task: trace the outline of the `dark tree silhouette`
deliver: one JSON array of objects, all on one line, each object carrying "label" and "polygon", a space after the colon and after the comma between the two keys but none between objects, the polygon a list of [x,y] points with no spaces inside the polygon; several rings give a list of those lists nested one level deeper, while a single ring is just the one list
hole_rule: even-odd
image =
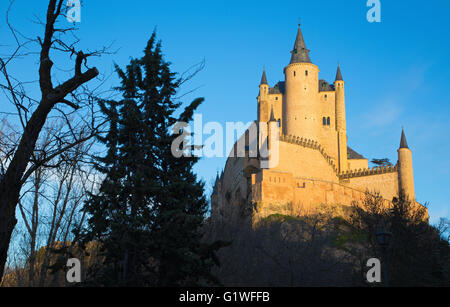
[{"label": "dark tree silhouette", "polygon": [[[1,163],[0,184],[0,277],[3,274],[12,232],[17,222],[15,215],[22,185],[40,166],[45,165],[69,149],[93,137],[96,133],[96,129],[92,126],[80,133],[76,131],[70,131],[67,133],[75,137],[68,142],[66,137],[59,138],[57,146],[50,152],[35,154],[35,148],[37,140],[50,112],[57,110],[63,114],[69,122],[69,118],[59,106],[67,106],[73,112],[81,108],[77,96],[68,97],[85,84],[95,78],[99,73],[96,68],[87,68],[87,59],[92,56],[99,55],[103,52],[84,52],[76,48],[77,41],[69,41],[64,39],[75,29],[71,27],[67,28],[56,26],[57,21],[65,17],[65,0],[49,0],[47,9],[45,22],[38,22],[44,26],[44,35],[35,39],[20,40],[23,36],[19,35],[9,22],[7,17],[7,24],[17,45],[8,56],[2,56],[0,59],[1,87],[17,110],[23,130],[19,141],[8,154],[7,163]],[[36,99],[29,96],[24,89],[24,84],[9,74],[9,65],[20,57],[33,55],[30,48],[32,44],[37,44],[39,49],[39,86],[41,97]],[[54,64],[51,58],[54,52],[61,52],[73,59],[73,75],[58,85],[52,77],[52,68]]]},{"label": "dark tree silhouette", "polygon": [[372,163],[379,166],[392,166],[392,164],[389,159],[385,158],[383,159],[374,159],[370,162]]},{"label": "dark tree silhouette", "polygon": [[198,180],[193,171],[193,166],[199,159],[193,156],[177,158],[172,151],[172,145],[177,138],[179,130],[172,132],[178,122],[188,123],[192,118],[194,110],[203,102],[203,98],[196,99],[186,107],[178,118],[173,115],[181,107],[181,103],[176,101],[175,94],[184,80],[171,71],[169,64],[163,58],[160,44],[153,33],[146,47],[142,59],[132,59],[126,70],[115,67],[122,82],[118,89],[124,98],[120,101],[101,101],[101,108],[109,120],[109,131],[106,137],[99,139],[108,149],[106,156],[97,158],[97,167],[105,176],[98,193],[90,197],[85,207],[90,217],[87,228],[80,233],[80,242],[99,241],[103,249],[103,265],[88,279],[89,283],[106,286],[166,286],[197,285],[202,282],[216,282],[210,271],[213,264],[217,263],[214,252],[220,244],[202,244],[200,229],[203,223],[208,205],[204,195],[204,184]]}]

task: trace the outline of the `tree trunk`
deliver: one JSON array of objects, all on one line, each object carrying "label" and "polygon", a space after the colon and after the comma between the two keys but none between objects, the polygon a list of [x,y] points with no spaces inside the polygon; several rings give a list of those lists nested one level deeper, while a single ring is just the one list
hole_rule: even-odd
[{"label": "tree trunk", "polygon": [[39,106],[32,116],[26,127],[14,157],[4,177],[1,178],[0,185],[0,272],[0,276],[3,276],[9,246],[12,232],[17,222],[15,215],[15,210],[20,196],[21,182],[22,178],[34,149],[40,132],[46,120],[48,114],[53,106],[45,102],[41,102]]},{"label": "tree trunk", "polygon": [[[23,177],[31,156],[33,152],[40,133],[49,113],[57,103],[64,103],[69,105],[73,108],[77,109],[78,107],[64,98],[82,85],[97,77],[99,72],[96,68],[91,68],[82,73],[82,65],[89,55],[86,55],[80,51],[76,54],[75,65],[74,69],[75,73],[73,77],[54,87],[52,81],[52,69],[53,63],[50,59],[50,51],[55,41],[54,37],[55,31],[62,31],[61,29],[57,30],[54,27],[56,20],[62,13],[64,0],[49,0],[47,11],[47,19],[45,25],[45,33],[44,38],[39,40],[41,46],[39,72],[39,82],[42,96],[36,109],[33,113],[24,130],[19,144],[12,160],[4,176],[0,178],[0,277],[3,276],[7,259],[7,254],[13,229],[17,222],[15,215],[15,211],[19,200]],[[15,97],[14,89],[11,85],[8,91],[11,91],[13,97]],[[2,71],[8,79],[5,67]]]},{"label": "tree trunk", "polygon": [[1,191],[0,204],[0,280],[3,276],[7,258],[8,251],[12,233],[17,223],[17,219],[15,218],[15,214],[9,210],[11,202],[14,202],[14,197],[5,193],[6,190],[4,184],[1,184],[0,191]]}]

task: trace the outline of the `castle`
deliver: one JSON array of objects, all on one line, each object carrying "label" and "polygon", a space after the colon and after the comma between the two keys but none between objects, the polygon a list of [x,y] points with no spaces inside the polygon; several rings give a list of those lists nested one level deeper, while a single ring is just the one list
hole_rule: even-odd
[{"label": "castle", "polygon": [[[319,78],[319,68],[311,62],[301,30],[299,26],[290,62],[284,69],[285,80],[272,87],[268,84],[265,69],[263,73],[257,99],[257,123],[268,123],[276,126],[275,130],[268,128],[265,140],[271,150],[271,138],[275,132],[278,145],[278,162],[270,167],[262,167],[263,157],[249,155],[250,134],[248,130],[236,144],[221,175],[217,177],[211,199],[212,217],[219,217],[232,207],[243,210],[248,203],[258,204],[253,213],[262,218],[274,214],[297,215],[313,212],[320,205],[350,205],[355,201],[363,201],[366,192],[378,192],[385,200],[389,202],[401,192],[415,202],[412,153],[408,146],[403,130],[398,151],[398,163],[394,166],[382,166],[369,168],[368,160],[348,146],[346,122],[345,85],[339,65],[334,84],[330,84]],[[244,155],[236,155],[237,145],[241,140],[246,143]],[[258,130],[259,138],[262,131]]]}]

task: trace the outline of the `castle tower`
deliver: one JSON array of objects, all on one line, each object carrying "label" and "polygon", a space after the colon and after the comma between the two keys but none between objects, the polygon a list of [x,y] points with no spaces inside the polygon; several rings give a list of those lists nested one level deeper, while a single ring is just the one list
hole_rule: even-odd
[{"label": "castle tower", "polygon": [[258,99],[258,103],[257,118],[258,122],[264,122],[268,121],[269,117],[268,101],[269,87],[265,70],[264,68],[259,88],[260,89]]},{"label": "castle tower", "polygon": [[315,140],[318,140],[318,132],[320,128],[319,117],[319,107],[318,80],[319,69],[316,65],[312,64],[309,55],[309,51],[306,47],[301,30],[299,25],[298,31],[293,50],[290,63],[284,70],[285,78],[285,94],[282,111],[283,133],[286,135],[293,135]]},{"label": "castle tower", "polygon": [[270,118],[267,123],[267,141],[269,153],[268,162],[269,160],[268,167],[269,168],[275,167],[278,163],[279,153],[279,148],[275,146],[278,142],[279,132],[280,134],[277,120],[275,119],[273,107],[271,109]]},{"label": "castle tower", "polygon": [[336,101],[335,105],[336,111],[336,128],[338,140],[338,162],[339,172],[344,172],[348,170],[347,151],[347,139],[346,122],[345,99],[345,83],[343,80],[339,64],[338,67],[335,82],[335,93]]},{"label": "castle tower", "polygon": [[[273,126],[276,127],[278,126],[277,120],[275,119],[273,107],[271,109],[270,118],[268,122],[268,137],[270,141],[271,137],[271,131],[272,133],[271,125],[275,125]],[[269,149],[271,149],[270,145],[271,146],[270,142],[269,142]]]},{"label": "castle tower", "polygon": [[398,169],[399,177],[399,193],[403,192],[410,200],[415,201],[414,177],[413,176],[412,153],[408,146],[405,134],[403,129],[402,132],[400,147],[398,151],[398,163],[399,171]]}]

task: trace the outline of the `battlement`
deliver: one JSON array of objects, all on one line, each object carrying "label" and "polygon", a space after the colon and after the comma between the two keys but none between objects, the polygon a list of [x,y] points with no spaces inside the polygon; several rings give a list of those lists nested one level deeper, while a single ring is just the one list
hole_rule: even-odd
[{"label": "battlement", "polygon": [[281,134],[280,137],[280,141],[282,141],[294,144],[308,148],[311,148],[319,151],[340,179],[347,179],[352,178],[369,176],[389,173],[393,173],[398,171],[398,165],[392,166],[379,166],[371,168],[361,169],[355,169],[344,172],[339,173],[338,169],[334,161],[326,152],[323,146],[319,142],[305,138],[289,135],[285,135]]},{"label": "battlement", "polygon": [[346,179],[360,177],[376,175],[389,173],[393,173],[398,171],[398,165],[392,166],[381,166],[373,167],[371,170],[370,168],[366,169],[350,170],[339,174],[339,178],[342,179]]}]

